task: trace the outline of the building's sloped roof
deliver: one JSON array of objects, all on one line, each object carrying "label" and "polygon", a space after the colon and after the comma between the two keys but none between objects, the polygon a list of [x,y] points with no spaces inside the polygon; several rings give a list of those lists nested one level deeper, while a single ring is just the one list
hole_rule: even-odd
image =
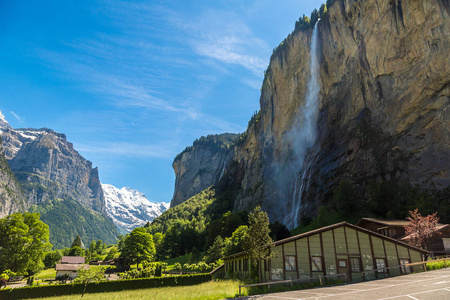
[{"label": "building's sloped roof", "polygon": [[[331,225],[300,234],[298,235],[274,242],[273,245],[275,246],[287,243],[295,240],[300,239],[307,237],[327,231],[337,228],[345,226],[361,232],[363,232],[368,234],[403,246],[411,249],[417,251],[424,253],[428,253],[428,251],[405,243],[378,233],[349,223],[345,221]],[[246,254],[246,251],[225,257],[227,259],[239,256]]]},{"label": "building's sloped roof", "polygon": [[90,268],[89,267],[88,265],[72,264],[56,264],[56,268],[55,266],[56,271],[76,271],[81,268],[86,269]]},{"label": "building's sloped roof", "polygon": [[[408,220],[386,220],[374,218],[363,218],[355,225],[360,226],[360,224],[369,221],[367,222],[372,222],[377,223],[381,225],[390,226],[405,226],[410,225],[410,221]],[[438,223],[438,226],[447,225],[445,224],[444,224]]]},{"label": "building's sloped roof", "polygon": [[62,264],[84,264],[85,262],[85,257],[69,256],[63,256],[60,262]]},{"label": "building's sloped roof", "polygon": [[385,220],[373,218],[362,218],[356,225],[360,226],[360,224],[366,221],[373,222],[381,225],[390,226],[406,226],[410,224],[410,221],[406,220]]}]

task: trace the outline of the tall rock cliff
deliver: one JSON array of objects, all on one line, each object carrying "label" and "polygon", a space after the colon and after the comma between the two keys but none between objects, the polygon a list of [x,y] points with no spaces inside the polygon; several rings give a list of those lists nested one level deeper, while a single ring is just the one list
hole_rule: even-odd
[{"label": "tall rock cliff", "polygon": [[57,197],[61,198],[66,196],[75,199],[98,212],[105,212],[105,201],[98,175],[98,168],[92,168],[92,163],[82,157],[67,140],[65,135],[49,129],[14,129],[8,128],[3,130],[3,143],[9,164],[16,177],[21,183],[30,204],[38,204],[46,200]]},{"label": "tall rock cliff", "polygon": [[306,26],[293,32],[273,53],[262,87],[260,102],[260,115],[249,125],[244,142],[234,148],[233,163],[227,171],[242,183],[234,205],[235,210],[247,209],[259,203],[268,213],[272,221],[279,220],[292,228],[298,225],[303,217],[314,217],[321,205],[330,202],[335,188],[344,179],[352,182],[361,194],[362,199],[371,200],[366,188],[371,183],[383,181],[403,181],[409,184],[439,190],[450,186],[450,118],[449,114],[450,80],[450,64],[448,52],[450,48],[450,25],[448,1],[438,0],[409,1],[395,0],[336,0],[331,3],[317,26],[318,31],[319,79],[320,87],[315,144],[300,151],[303,146],[298,137],[308,130],[303,124],[307,86],[310,76],[310,45],[313,26]]},{"label": "tall rock cliff", "polygon": [[10,168],[8,162],[5,157],[3,151],[3,147],[0,142],[0,218],[3,218],[9,215],[19,211],[26,211],[26,201],[19,184],[13,173]]},{"label": "tall rock cliff", "polygon": [[[1,116],[0,125],[2,144],[2,167],[3,173],[0,177],[0,181],[8,181],[7,194],[18,195],[17,201],[0,200],[10,205],[0,208],[0,212],[6,215],[18,210],[27,210],[40,213],[43,221],[50,226],[50,241],[54,246],[59,248],[68,246],[78,234],[87,242],[100,239],[108,243],[114,242],[117,234],[117,230],[111,219],[107,216],[105,200],[97,169],[92,167],[92,163],[81,156],[67,140],[65,135],[46,128],[40,129],[13,129]],[[6,176],[12,175],[9,180]]]},{"label": "tall rock cliff", "polygon": [[171,207],[181,203],[217,182],[224,175],[225,169],[233,155],[232,147],[240,135],[226,133],[219,135],[210,135],[195,141],[192,146],[188,147],[175,158],[173,163],[173,167],[176,176],[174,196],[171,202]]}]

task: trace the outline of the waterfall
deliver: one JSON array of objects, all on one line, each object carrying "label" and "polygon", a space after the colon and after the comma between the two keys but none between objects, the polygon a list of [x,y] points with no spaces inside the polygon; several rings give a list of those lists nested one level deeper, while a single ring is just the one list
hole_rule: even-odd
[{"label": "waterfall", "polygon": [[307,83],[307,91],[305,97],[305,105],[297,115],[295,119],[291,130],[287,133],[287,137],[292,147],[293,154],[295,155],[295,164],[298,168],[294,180],[294,190],[292,194],[292,199],[287,208],[287,213],[284,219],[284,224],[290,229],[297,226],[298,219],[298,215],[302,205],[301,201],[302,195],[306,187],[305,186],[309,173],[308,171],[311,166],[311,163],[304,164],[305,157],[308,151],[315,143],[317,135],[317,127],[320,85],[319,77],[318,26],[320,19],[316,22],[313,31],[310,46],[310,76]]}]

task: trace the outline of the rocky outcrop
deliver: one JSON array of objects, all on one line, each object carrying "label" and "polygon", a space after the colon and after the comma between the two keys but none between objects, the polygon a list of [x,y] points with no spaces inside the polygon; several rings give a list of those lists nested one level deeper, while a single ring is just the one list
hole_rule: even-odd
[{"label": "rocky outcrop", "polygon": [[0,183],[5,181],[6,199],[0,186],[0,216],[7,215],[19,210],[40,213],[42,221],[50,226],[50,241],[56,248],[68,247],[78,234],[86,241],[101,239],[107,243],[113,243],[118,233],[116,227],[106,213],[105,200],[97,169],[92,167],[92,163],[83,158],[67,140],[65,135],[46,128],[40,129],[13,129],[0,113],[0,128],[2,141]]},{"label": "rocky outcrop", "polygon": [[244,141],[235,148],[233,159],[233,177],[241,180],[241,188],[234,204],[234,210],[248,209],[259,203],[269,214],[271,221],[279,220],[291,227],[297,226],[302,217],[314,217],[319,206],[331,200],[333,188],[343,179],[349,179],[358,187],[366,186],[370,182],[398,178],[414,185],[435,189],[441,189],[450,185],[450,119],[449,112],[450,86],[450,62],[447,55],[450,44],[450,26],[448,1],[436,0],[412,1],[390,0],[335,0],[319,22],[320,90],[316,143],[300,158],[292,141],[304,128],[293,129],[305,104],[306,87],[309,77],[309,47],[313,27],[295,31],[274,51],[263,84],[260,101],[261,111],[257,121],[250,124]]},{"label": "rocky outcrop", "polygon": [[210,135],[195,141],[192,146],[187,148],[176,157],[173,163],[173,167],[176,176],[174,196],[171,202],[171,207],[181,203],[217,182],[224,174],[226,167],[229,163],[233,154],[233,146],[239,135],[226,133],[219,135]]},{"label": "rocky outcrop", "polygon": [[38,204],[50,199],[68,197],[75,199],[93,210],[104,213],[106,208],[97,168],[92,168],[92,163],[82,157],[67,140],[65,135],[49,129],[12,129],[8,128],[3,130],[3,144],[10,167],[21,184],[29,204]]},{"label": "rocky outcrop", "polygon": [[8,163],[4,156],[2,144],[0,142],[0,218],[3,218],[9,215],[19,211],[26,211],[26,205],[25,198],[18,182],[10,168]]},{"label": "rocky outcrop", "polygon": [[119,189],[109,184],[101,184],[105,195],[107,213],[112,219],[119,231],[119,233],[125,234],[137,227],[143,227],[147,222],[151,222],[152,220],[160,215],[169,208],[169,203],[164,202],[158,203],[150,202],[143,193],[128,187],[124,187]]}]

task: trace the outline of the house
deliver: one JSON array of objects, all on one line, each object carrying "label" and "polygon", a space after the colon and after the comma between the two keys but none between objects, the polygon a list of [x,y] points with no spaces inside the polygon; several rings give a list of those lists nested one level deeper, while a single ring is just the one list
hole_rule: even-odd
[{"label": "house", "polygon": [[59,276],[69,275],[69,278],[72,279],[76,278],[78,274],[78,271],[80,268],[87,269],[89,268],[89,265],[83,264],[70,264],[64,263],[66,264],[56,264],[55,268],[57,272],[56,274],[56,278],[61,277]]},{"label": "house", "polygon": [[[409,263],[423,261],[427,251],[407,244],[393,238],[344,222],[335,224],[274,242],[271,251],[276,256],[260,263],[263,269],[262,281],[291,280],[339,274],[347,274],[348,280],[353,281],[388,277],[423,270],[423,265],[412,266],[401,266]],[[245,251],[224,258],[225,274],[241,277],[247,277],[250,273],[250,259]]]},{"label": "house", "polygon": [[[363,218],[355,225],[399,240],[407,243],[411,236],[405,236],[405,231],[404,226],[410,225],[410,221],[406,220],[385,220],[373,218]],[[437,228],[441,235],[435,237],[432,242],[432,245],[430,250],[432,255],[435,256],[446,255],[450,254],[450,224],[444,224],[438,223]]]},{"label": "house", "polygon": [[72,279],[76,278],[78,274],[78,271],[80,268],[87,269],[89,268],[89,266],[84,264],[85,262],[85,257],[67,256],[63,256],[59,262],[60,263],[56,264],[55,268],[57,272],[56,274],[56,278],[61,277],[59,276],[69,275],[69,278]]}]

